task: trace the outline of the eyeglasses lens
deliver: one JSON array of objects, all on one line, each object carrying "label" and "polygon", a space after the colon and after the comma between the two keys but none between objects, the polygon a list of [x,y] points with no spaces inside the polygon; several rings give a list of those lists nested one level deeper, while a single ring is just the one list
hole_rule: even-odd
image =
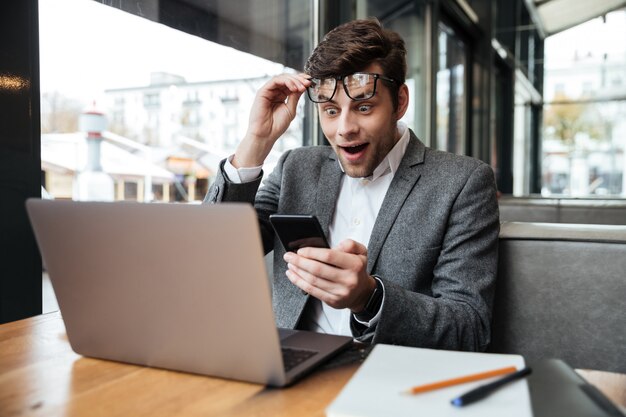
[{"label": "eyeglasses lens", "polygon": [[330,100],[334,94],[336,86],[336,80],[332,78],[315,79],[315,78],[311,80],[312,84],[308,89],[311,100],[315,102],[325,102]]},{"label": "eyeglasses lens", "polygon": [[375,92],[375,84],[376,78],[370,74],[356,73],[345,78],[344,81],[349,97],[355,100],[362,100],[371,98]]}]

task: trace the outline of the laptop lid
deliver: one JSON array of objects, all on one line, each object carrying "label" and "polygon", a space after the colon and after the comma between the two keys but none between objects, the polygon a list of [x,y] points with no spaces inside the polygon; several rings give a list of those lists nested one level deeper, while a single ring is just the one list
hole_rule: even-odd
[{"label": "laptop lid", "polygon": [[584,380],[578,373],[562,360],[556,359],[544,359],[531,362],[533,372],[528,378],[534,417],[624,417],[623,413],[598,389]]},{"label": "laptop lid", "polygon": [[[83,202],[29,199],[27,208],[39,247],[57,298],[72,349],[82,355],[156,367],[279,386],[292,382],[293,377],[285,374],[279,338],[272,310],[270,284],[265,267],[256,214],[251,205],[239,203],[203,205]],[[343,337],[329,337],[330,350],[314,357],[322,359],[348,343]],[[295,374],[303,375],[316,359],[297,367]]]}]

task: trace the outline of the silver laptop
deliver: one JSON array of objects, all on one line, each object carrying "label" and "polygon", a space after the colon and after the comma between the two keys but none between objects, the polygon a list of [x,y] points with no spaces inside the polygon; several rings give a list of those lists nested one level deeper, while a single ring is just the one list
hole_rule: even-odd
[{"label": "silver laptop", "polygon": [[352,338],[309,332],[277,329],[272,309],[270,283],[266,272],[256,214],[249,204],[196,205],[82,202],[29,199],[27,209],[40,250],[54,289],[72,349],[80,355],[276,386],[286,386],[350,344]]}]

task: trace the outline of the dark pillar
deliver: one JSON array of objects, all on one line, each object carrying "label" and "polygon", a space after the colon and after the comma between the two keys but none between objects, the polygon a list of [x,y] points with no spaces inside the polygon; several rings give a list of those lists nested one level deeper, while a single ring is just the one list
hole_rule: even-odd
[{"label": "dark pillar", "polygon": [[42,310],[42,276],[41,261],[25,210],[25,200],[30,197],[41,197],[40,123],[38,15],[38,0],[3,1],[0,14],[0,323],[11,321],[39,314]]}]

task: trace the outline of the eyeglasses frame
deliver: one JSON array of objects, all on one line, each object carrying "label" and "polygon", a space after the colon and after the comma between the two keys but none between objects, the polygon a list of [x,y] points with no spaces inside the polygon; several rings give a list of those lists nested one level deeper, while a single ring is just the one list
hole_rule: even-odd
[{"label": "eyeglasses frame", "polygon": [[[307,88],[307,96],[312,102],[317,104],[324,103],[331,101],[335,95],[337,90],[337,81],[341,80],[341,84],[343,85],[344,91],[349,98],[354,101],[362,101],[370,99],[375,96],[376,92],[377,84],[378,79],[392,83],[397,83],[394,79],[387,77],[377,73],[355,72],[355,73],[337,76],[324,77],[322,78],[313,77],[310,79],[335,79],[335,84],[333,92],[330,97],[326,100],[320,101],[313,100],[310,93],[310,87]],[[372,94],[370,97],[362,98],[354,98],[349,94],[348,89],[345,82],[346,78],[359,74],[373,76],[374,78],[374,86]]]}]

